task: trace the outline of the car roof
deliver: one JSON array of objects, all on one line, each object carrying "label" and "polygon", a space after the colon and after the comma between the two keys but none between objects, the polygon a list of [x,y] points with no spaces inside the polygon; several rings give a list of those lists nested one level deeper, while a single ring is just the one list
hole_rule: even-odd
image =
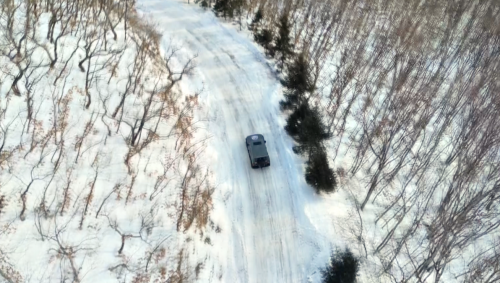
[{"label": "car roof", "polygon": [[[259,134],[255,134],[253,135],[247,136],[246,141],[247,139],[247,143],[251,145],[252,151],[252,155],[254,158],[265,157],[269,156],[267,149],[264,142],[265,141],[263,135]],[[254,145],[255,142],[261,142],[261,145]]]}]

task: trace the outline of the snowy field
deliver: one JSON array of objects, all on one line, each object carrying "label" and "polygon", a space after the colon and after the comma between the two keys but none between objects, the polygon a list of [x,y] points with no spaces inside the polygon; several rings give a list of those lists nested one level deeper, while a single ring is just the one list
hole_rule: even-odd
[{"label": "snowy field", "polygon": [[[202,230],[210,209],[211,177],[210,169],[195,162],[204,147],[202,131],[198,136],[200,140],[191,135],[197,126],[191,123],[192,112],[198,107],[195,93],[182,94],[176,84],[183,69],[187,72],[191,65],[172,54],[172,48],[164,50],[163,56],[171,59],[166,65],[154,43],[156,34],[130,11],[124,10],[130,22],[127,28],[115,17],[123,6],[113,6],[109,11],[110,19],[96,7],[80,2],[83,11],[62,1],[59,9],[65,9],[50,32],[50,14],[35,5],[27,7],[24,2],[2,3],[1,31],[0,123],[0,282],[141,282],[195,279],[195,266],[189,266],[191,255],[188,251],[193,236]],[[112,25],[117,37],[107,28]]]}]

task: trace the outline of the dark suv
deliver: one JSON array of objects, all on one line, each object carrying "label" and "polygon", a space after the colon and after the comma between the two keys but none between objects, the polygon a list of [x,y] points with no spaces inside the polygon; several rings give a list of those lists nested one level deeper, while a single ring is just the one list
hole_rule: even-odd
[{"label": "dark suv", "polygon": [[266,141],[263,136],[264,135],[259,134],[255,134],[246,137],[246,145],[250,160],[252,168],[257,168],[270,166],[270,160],[266,145]]}]

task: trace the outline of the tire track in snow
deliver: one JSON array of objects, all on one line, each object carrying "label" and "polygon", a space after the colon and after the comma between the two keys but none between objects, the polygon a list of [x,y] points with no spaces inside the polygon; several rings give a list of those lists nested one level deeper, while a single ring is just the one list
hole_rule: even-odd
[{"label": "tire track in snow", "polygon": [[[244,227],[236,224],[244,219],[242,208],[243,206],[241,203],[234,206],[232,213],[236,219],[232,221],[233,225],[231,228],[233,235],[233,239],[238,241],[232,245],[235,249],[234,254],[234,258],[238,258],[239,261],[243,261],[243,263],[236,266],[237,274],[239,279],[238,282],[247,282],[248,278],[248,271],[246,258],[244,256],[246,253],[245,245],[243,241],[245,233]],[[221,60],[217,54],[215,49],[208,47],[211,44],[206,43],[204,38],[197,36],[194,32],[189,32],[195,39],[203,44],[210,53],[210,55],[218,68],[222,68],[224,70],[223,74],[229,74],[229,79],[232,83],[234,89],[239,90],[239,86],[235,85],[236,81],[232,75],[230,75],[230,71],[226,70],[223,65]],[[231,117],[232,115],[224,114],[221,115],[225,123],[216,125],[225,129],[223,138],[222,140],[226,146],[231,147],[227,138],[227,128],[225,122],[227,116]],[[240,182],[248,181],[251,187],[251,178],[247,178],[247,180],[243,180],[233,179],[231,184],[233,190],[242,190]],[[224,95],[223,99],[226,105],[231,105],[232,103],[230,97]],[[234,158],[231,163],[231,175],[236,175],[233,169],[237,167],[233,165],[235,161]],[[221,110],[219,105],[217,105],[218,111],[224,113],[224,110]],[[235,160],[245,160],[240,157],[242,156],[237,156]],[[240,117],[235,112],[233,112],[235,118]],[[214,88],[219,88],[215,84]]]},{"label": "tire track in snow", "polygon": [[[258,261],[254,262],[254,269],[257,270],[262,278],[272,278],[275,280],[283,282],[292,282],[294,277],[285,270],[291,267],[290,261],[285,259],[281,234],[288,231],[289,227],[277,224],[273,216],[277,215],[277,211],[273,208],[281,206],[277,202],[278,198],[270,189],[255,185],[253,180],[257,179],[259,184],[263,184],[272,185],[271,188],[279,189],[275,182],[269,180],[269,173],[263,173],[262,176],[255,176],[256,171],[262,171],[250,169],[250,166],[246,166],[248,186],[248,191],[252,205],[253,211],[251,211],[252,217],[256,224],[253,231],[254,235],[247,244],[254,247],[253,253],[257,254]],[[243,105],[233,102],[237,101],[229,99],[228,96],[233,97],[230,93],[224,92],[223,98],[227,108],[233,114],[231,116],[239,120],[239,110],[241,110],[247,115],[249,124],[249,130],[248,134],[256,133],[259,126],[255,125],[254,120],[259,121],[265,120],[260,113],[259,109],[254,109],[254,113],[251,117],[248,107],[254,105],[260,105],[255,99],[250,99],[250,104]],[[236,78],[231,74],[232,70],[228,70],[226,74],[230,88],[234,90],[234,93],[241,95],[245,93],[238,85]],[[231,69],[226,66],[223,66],[220,58],[215,52],[214,48],[208,48],[218,68]],[[257,235],[263,231],[270,231],[266,239]],[[290,224],[295,225],[295,221],[287,221],[286,226]],[[274,249],[269,249],[268,240]],[[229,56],[234,63],[234,56]],[[248,96],[253,97],[251,93],[246,93]],[[249,278],[243,278],[239,277],[245,281]],[[246,134],[240,135],[243,139]],[[278,265],[272,262],[277,260]],[[240,249],[246,250],[244,246]],[[270,266],[274,267],[271,269],[267,268]],[[205,41],[208,36],[204,36]],[[256,119],[251,119],[253,115]]]}]

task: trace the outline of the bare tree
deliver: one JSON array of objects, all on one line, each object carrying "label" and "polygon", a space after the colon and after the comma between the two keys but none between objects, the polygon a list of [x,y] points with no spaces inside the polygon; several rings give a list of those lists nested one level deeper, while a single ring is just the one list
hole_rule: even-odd
[{"label": "bare tree", "polygon": [[108,215],[104,215],[108,220],[109,224],[109,228],[110,227],[119,234],[121,239],[121,243],[120,247],[118,251],[118,254],[122,254],[125,244],[126,239],[131,238],[138,238],[142,240],[143,241],[145,241],[143,233],[150,229],[154,229],[154,224],[152,220],[152,219],[147,216],[141,215],[141,225],[140,230],[136,233],[128,233],[124,232],[120,229],[118,224],[116,220],[111,220]]},{"label": "bare tree", "polygon": [[[72,279],[73,282],[80,282],[83,276],[80,274],[81,266],[78,266],[75,259],[77,254],[82,252],[91,253],[94,251],[95,247],[92,242],[96,239],[89,238],[79,241],[71,243],[71,240],[69,244],[65,239],[69,222],[67,222],[59,226],[57,222],[57,215],[54,218],[54,231],[45,231],[45,238],[51,241],[55,245],[50,250],[50,252],[54,253],[55,257],[60,259],[62,267],[64,268],[66,263],[69,263],[69,268],[73,278]],[[79,263],[83,265],[83,262]]]},{"label": "bare tree", "polygon": [[87,214],[90,203],[91,204],[94,197],[94,191],[98,176],[99,172],[99,158],[100,152],[98,152],[94,158],[94,159],[92,163],[92,167],[94,171],[94,176],[93,180],[89,183],[90,189],[88,194],[84,199],[84,210],[83,210],[81,219],[79,224],[79,228],[82,229],[83,223]]}]

